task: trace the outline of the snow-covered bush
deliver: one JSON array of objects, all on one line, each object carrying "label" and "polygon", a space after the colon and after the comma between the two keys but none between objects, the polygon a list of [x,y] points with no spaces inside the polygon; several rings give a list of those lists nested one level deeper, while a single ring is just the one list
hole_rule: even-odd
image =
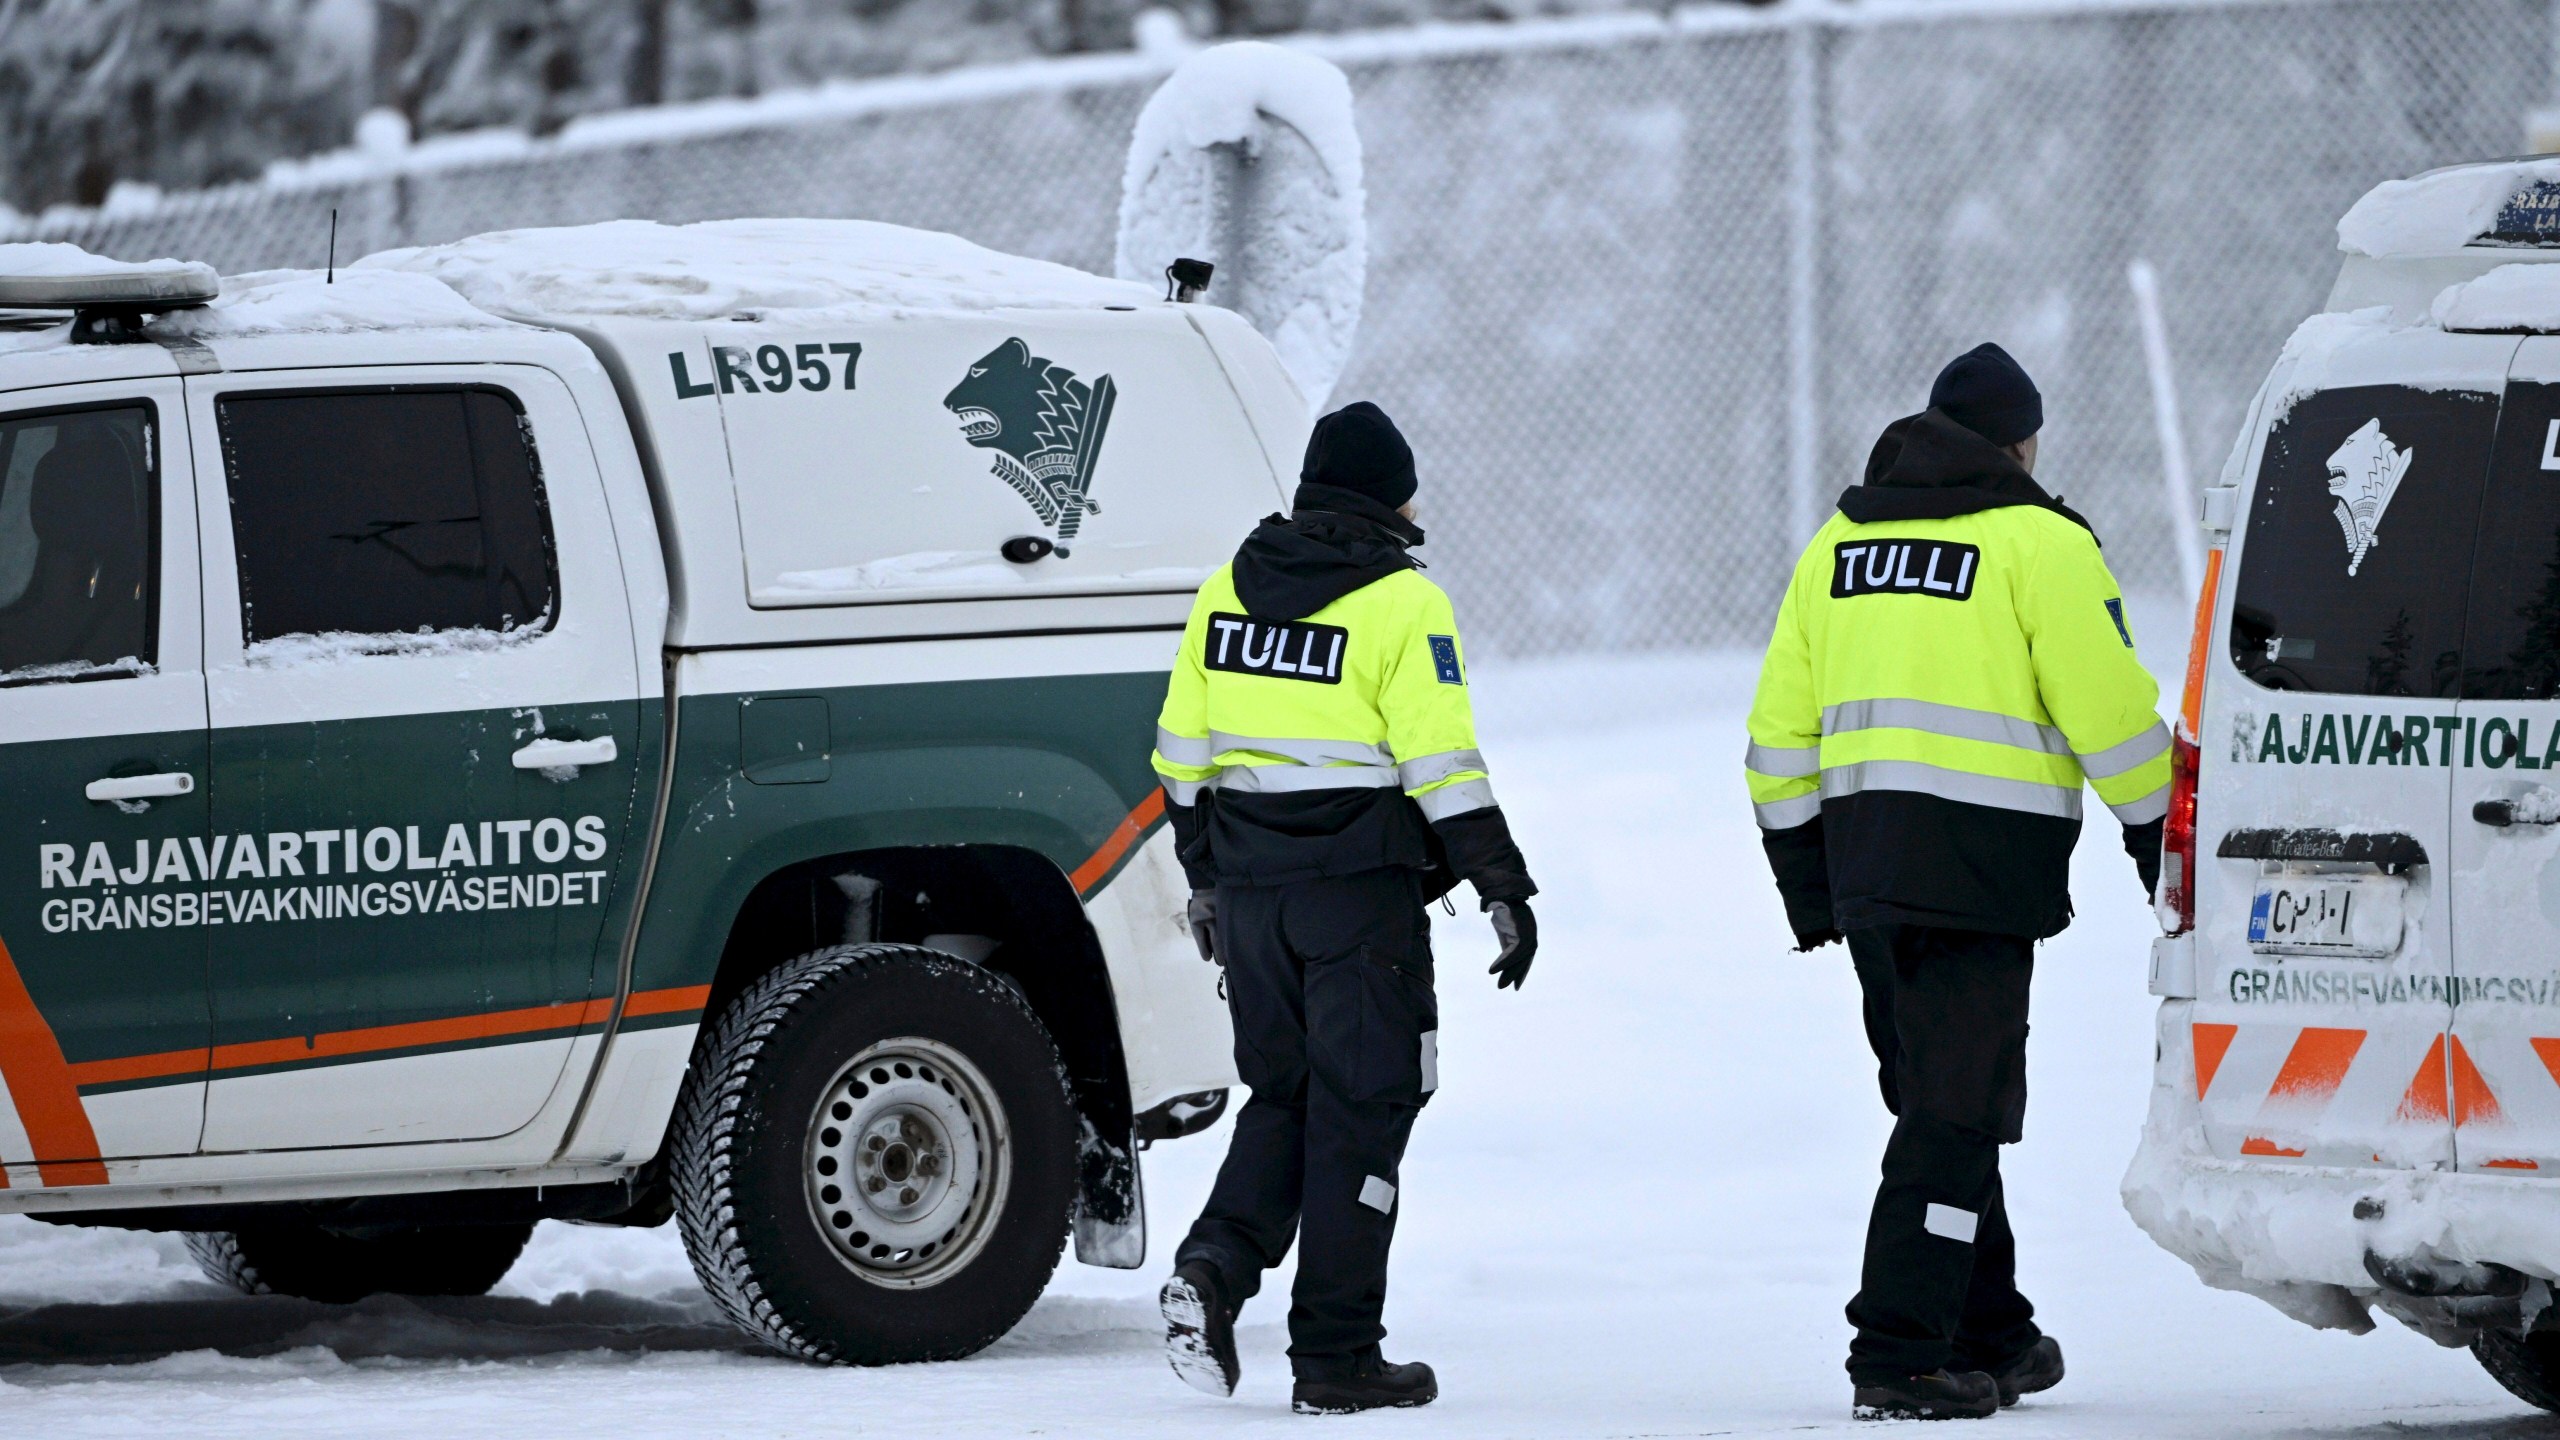
[{"label": "snow-covered bush", "polygon": [[1209,260],[1218,267],[1209,298],[1240,313],[1268,337],[1312,408],[1321,408],[1348,357],[1359,322],[1367,258],[1362,158],[1348,81],[1334,64],[1311,55],[1260,41],[1206,48],[1186,58],[1148,101],[1136,123],[1123,184],[1115,267],[1122,279],[1160,282],[1166,266],[1179,256]]}]

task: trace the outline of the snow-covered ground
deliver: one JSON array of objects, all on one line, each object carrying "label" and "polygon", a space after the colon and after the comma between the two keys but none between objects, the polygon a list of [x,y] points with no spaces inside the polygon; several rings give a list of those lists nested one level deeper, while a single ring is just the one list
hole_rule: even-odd
[{"label": "snow-covered ground", "polygon": [[[1183,1388],[1158,1357],[1151,1292],[1222,1151],[1224,1128],[1147,1155],[1153,1261],[1135,1274],[1066,1266],[1016,1334],[970,1362],[879,1371],[819,1371],[749,1353],[699,1296],[674,1235],[545,1225],[499,1297],[451,1302],[378,1301],[348,1310],[230,1297],[202,1283],[172,1240],[0,1222],[0,1405],[22,1433],[110,1436],[440,1435],[1097,1436],[1303,1433],[1307,1427],[1474,1437],[1759,1435],[1850,1432],[1842,1358],[1864,1217],[1885,1128],[1843,952],[1790,955],[1749,818],[1737,766],[1752,658],[1692,655],[1482,667],[1475,688],[1500,791],[1541,881],[1544,951],[1525,993],[1497,993],[1482,972],[1493,947],[1475,913],[1442,920],[1442,1089],[1416,1130],[1389,1306],[1390,1354],[1435,1363],[1445,1398],[1429,1410],[1339,1422],[1287,1414],[1283,1274],[1244,1317],[1242,1393],[1222,1403]],[[2151,1049],[2144,904],[2111,834],[2094,820],[2080,852],[2077,924],[2041,954],[2027,1140],[2007,1156],[2024,1285],[2069,1353],[2070,1380],[1993,1422],[2003,1435],[2501,1437],[2560,1431],[2496,1388],[2470,1358],[2388,1325],[2367,1338],[2309,1331],[2248,1298],[2210,1291],[2133,1229],[2115,1195],[2143,1113]],[[2183,618],[2156,606],[2141,613],[2155,668],[2173,671]]]}]

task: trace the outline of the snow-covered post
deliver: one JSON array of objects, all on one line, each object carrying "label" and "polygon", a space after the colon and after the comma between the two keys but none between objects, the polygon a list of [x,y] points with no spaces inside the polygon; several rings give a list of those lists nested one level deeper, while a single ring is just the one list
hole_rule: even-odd
[{"label": "snow-covered post", "polygon": [[1819,18],[1809,9],[1792,20],[1788,32],[1788,203],[1787,380],[1788,384],[1787,509],[1789,546],[1806,544],[1819,526],[1819,480],[1821,424],[1819,356],[1820,328],[1819,264],[1821,253],[1821,35]]},{"label": "snow-covered post", "polygon": [[1212,261],[1218,267],[1208,298],[1242,315],[1270,340],[1313,411],[1322,408],[1348,358],[1361,313],[1366,261],[1365,193],[1349,83],[1339,68],[1319,57],[1263,42],[1241,42],[1200,50],[1184,60],[1150,98],[1137,120],[1124,178],[1115,267],[1121,278],[1161,284],[1168,264],[1183,257]]},{"label": "snow-covered post", "polygon": [[2202,588],[2204,563],[2196,507],[2199,499],[2191,481],[2175,379],[2159,302],[2157,273],[2147,260],[2137,259],[2129,264],[2128,272],[2155,410],[2155,423],[2163,460],[2163,497],[2178,558],[2183,595],[2192,602]]}]

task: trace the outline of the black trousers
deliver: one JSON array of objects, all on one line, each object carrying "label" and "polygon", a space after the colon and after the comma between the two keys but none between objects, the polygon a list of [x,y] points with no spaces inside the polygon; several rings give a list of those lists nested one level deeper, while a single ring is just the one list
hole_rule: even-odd
[{"label": "black trousers", "polygon": [[1414,871],[1382,870],[1276,887],[1219,887],[1216,944],[1226,975],[1239,1075],[1251,1089],[1208,1202],[1175,1256],[1177,1265],[1197,1259],[1214,1264],[1239,1307],[1303,1235],[1289,1321],[1293,1370],[1303,1378],[1343,1373],[1382,1340],[1386,1269],[1396,1219],[1400,1163],[1414,1120],[1436,1080],[1436,1011],[1427,919]]},{"label": "black trousers", "polygon": [[1959,1370],[1996,1368],[2038,1341],[2031,1304],[2016,1289],[2014,1243],[2003,1200],[1997,1150],[2020,1139],[2026,1097],[2025,1058],[2033,942],[2027,937],[1909,925],[1851,931],[1847,938],[1863,991],[1865,1023],[1886,1105],[1898,1119],[1886,1149],[1866,1242],[1861,1288],[1847,1310],[1856,1331],[1847,1368],[1860,1385],[1950,1366]]}]

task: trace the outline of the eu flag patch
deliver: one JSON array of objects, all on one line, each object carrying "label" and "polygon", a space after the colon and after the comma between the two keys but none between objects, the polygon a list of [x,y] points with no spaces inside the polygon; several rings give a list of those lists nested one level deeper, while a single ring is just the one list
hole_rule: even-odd
[{"label": "eu flag patch", "polygon": [[2104,603],[2126,647],[2132,649],[2135,645],[2126,622],[2121,598],[2109,598]]},{"label": "eu flag patch", "polygon": [[1427,637],[1439,683],[1454,685],[1464,685],[1456,643],[1453,636],[1432,635]]}]

